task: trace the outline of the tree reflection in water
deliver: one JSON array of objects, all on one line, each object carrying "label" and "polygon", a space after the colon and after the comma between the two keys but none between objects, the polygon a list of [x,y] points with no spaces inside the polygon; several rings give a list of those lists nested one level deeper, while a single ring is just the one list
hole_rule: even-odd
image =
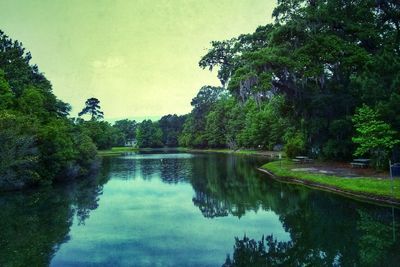
[{"label": "tree reflection in water", "polygon": [[257,241],[246,236],[240,239],[236,236],[232,260],[228,255],[224,266],[397,266],[400,261],[399,223],[398,225],[399,210],[372,205],[355,201],[329,193],[312,190],[304,187],[279,183],[260,175],[253,167],[257,164],[249,158],[230,156],[222,157],[217,155],[213,155],[202,161],[193,162],[193,173],[197,173],[191,180],[195,193],[193,200],[194,205],[198,206],[204,217],[211,218],[232,215],[240,218],[250,211],[271,210],[277,214],[285,230],[290,233],[291,241],[287,242],[278,242],[271,234]]},{"label": "tree reflection in water", "polygon": [[[228,254],[225,262],[222,267],[247,266],[397,266],[400,261],[400,246],[392,234],[393,229],[398,231],[399,225],[389,226],[387,221],[380,218],[374,218],[362,210],[356,210],[360,215],[357,228],[352,235],[350,230],[343,234],[350,234],[351,242],[343,241],[343,246],[337,246],[337,244],[331,244],[328,246],[318,246],[321,240],[327,237],[326,235],[320,237],[316,240],[312,240],[317,244],[307,243],[307,233],[295,233],[291,232],[291,237],[296,236],[296,239],[288,242],[280,242],[273,238],[273,235],[263,236],[260,241],[256,241],[245,236],[241,239],[236,237],[234,247],[233,258]],[[329,234],[333,234],[331,230]]]},{"label": "tree reflection in water", "polygon": [[88,217],[91,211],[97,208],[98,197],[102,192],[103,185],[108,181],[108,166],[107,161],[103,166],[101,173],[84,181],[74,183],[57,187],[53,187],[31,192],[17,192],[3,193],[0,199],[0,230],[0,266],[48,266],[55,253],[61,245],[69,240],[69,233],[75,213],[79,223],[83,224]]},{"label": "tree reflection in water", "polygon": [[264,238],[264,235],[259,242],[244,236],[243,239],[235,238],[235,242],[234,249],[233,259],[231,259],[228,253],[225,263],[221,267],[246,266],[298,266],[289,255],[290,250],[293,246],[292,242],[279,242],[275,239],[272,234]]},{"label": "tree reflection in water", "polygon": [[266,160],[252,157],[214,154],[199,154],[194,157],[163,158],[163,156],[145,158],[135,163],[138,172],[143,179],[151,179],[158,176],[166,183],[190,182],[195,192],[192,201],[205,218],[212,219],[218,217],[235,216],[240,218],[248,212],[272,211],[278,215],[283,227],[290,235],[291,240],[287,242],[278,241],[266,231],[266,237],[258,241],[246,236],[241,239],[232,237],[235,241],[233,256],[228,258],[224,266],[396,266],[400,261],[399,226],[396,222],[394,240],[393,235],[393,215],[398,223],[399,212],[396,208],[392,214],[392,209],[355,201],[332,194],[309,189],[304,187],[279,183],[258,172],[255,167],[259,166]]},{"label": "tree reflection in water", "polygon": [[272,211],[277,215],[285,231],[289,233],[290,240],[278,240],[265,228],[265,236],[243,236],[240,232],[236,238],[232,235],[233,253],[227,248],[227,253],[232,253],[221,265],[227,266],[397,266],[400,259],[399,210],[358,202],[329,193],[312,190],[304,187],[279,183],[256,171],[255,167],[261,165],[265,160],[256,158],[214,154],[200,154],[193,157],[185,156],[172,156],[166,157],[150,155],[142,159],[112,158],[105,160],[100,175],[81,182],[31,193],[27,192],[3,194],[0,198],[0,266],[47,266],[60,245],[68,241],[70,228],[75,217],[77,224],[84,224],[89,217],[92,210],[96,209],[104,185],[112,175],[113,179],[139,179],[149,180],[155,177],[169,184],[190,183],[194,191],[192,202],[206,219],[231,216],[240,218],[249,213]]}]

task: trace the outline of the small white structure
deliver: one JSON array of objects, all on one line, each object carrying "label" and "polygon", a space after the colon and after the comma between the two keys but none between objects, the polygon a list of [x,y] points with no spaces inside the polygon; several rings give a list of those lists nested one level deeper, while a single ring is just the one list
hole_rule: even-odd
[{"label": "small white structure", "polygon": [[127,141],[126,139],[125,146],[128,147],[136,147],[137,145],[137,140],[135,139],[128,139]]}]

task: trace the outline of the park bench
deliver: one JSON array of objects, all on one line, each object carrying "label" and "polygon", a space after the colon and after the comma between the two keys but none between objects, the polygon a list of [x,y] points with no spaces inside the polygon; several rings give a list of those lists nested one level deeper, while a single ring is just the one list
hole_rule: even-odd
[{"label": "park bench", "polygon": [[371,160],[367,159],[354,159],[353,162],[350,163],[353,169],[354,168],[365,168],[369,166],[369,161]]},{"label": "park bench", "polygon": [[293,162],[298,163],[312,163],[313,161],[313,159],[311,159],[306,156],[297,156],[293,159],[292,160]]},{"label": "park bench", "polygon": [[368,166],[366,163],[354,162],[352,162],[350,163],[353,168],[355,167],[364,168]]}]

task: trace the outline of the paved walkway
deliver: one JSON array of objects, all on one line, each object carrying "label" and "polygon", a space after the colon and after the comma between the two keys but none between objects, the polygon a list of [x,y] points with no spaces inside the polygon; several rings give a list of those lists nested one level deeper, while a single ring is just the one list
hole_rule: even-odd
[{"label": "paved walkway", "polygon": [[379,172],[373,169],[369,168],[351,168],[351,164],[331,162],[327,162],[325,163],[298,164],[290,170],[295,171],[299,171],[324,174],[340,176],[347,177],[368,177],[385,178],[389,178],[389,173],[385,172]]}]

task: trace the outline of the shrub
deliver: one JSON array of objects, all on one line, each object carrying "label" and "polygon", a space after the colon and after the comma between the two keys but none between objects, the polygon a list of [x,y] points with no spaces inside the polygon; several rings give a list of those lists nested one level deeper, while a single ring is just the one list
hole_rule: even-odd
[{"label": "shrub", "polygon": [[305,152],[306,143],[304,134],[303,134],[299,132],[291,133],[289,132],[285,137],[286,144],[285,144],[284,148],[285,154],[286,152],[287,157],[292,158],[296,156]]}]

